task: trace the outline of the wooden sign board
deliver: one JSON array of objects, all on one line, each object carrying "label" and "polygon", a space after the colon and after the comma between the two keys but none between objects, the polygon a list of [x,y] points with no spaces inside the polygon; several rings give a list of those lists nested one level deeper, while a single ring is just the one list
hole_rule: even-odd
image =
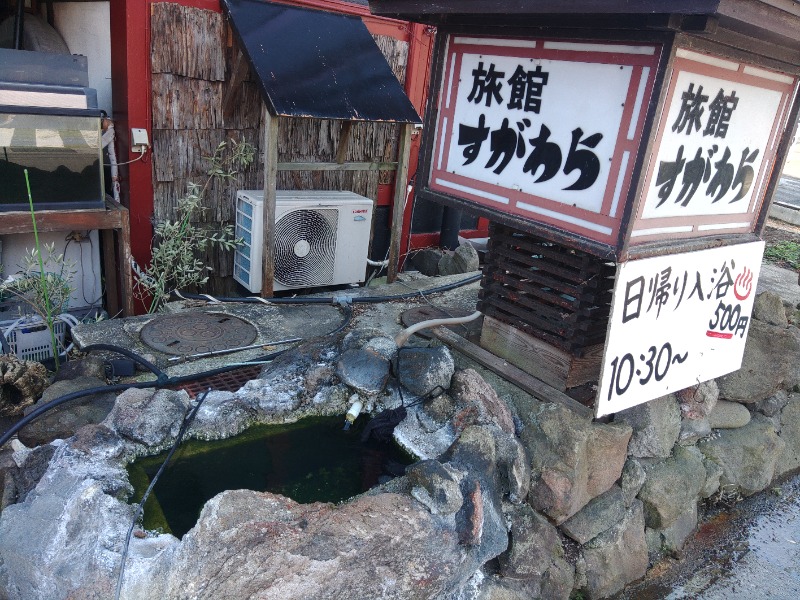
[{"label": "wooden sign board", "polygon": [[606,43],[549,39],[514,39],[450,34],[446,43],[435,138],[431,148],[429,190],[467,200],[486,216],[509,215],[544,224],[564,233],[565,240],[577,234],[605,245],[616,246],[648,106],[652,99],[654,82],[662,48],[659,44]]},{"label": "wooden sign board", "polygon": [[765,242],[754,242],[691,252],[628,261],[618,266],[610,321],[596,403],[596,416],[608,415],[736,370],[741,366]]},{"label": "wooden sign board", "polygon": [[789,110],[797,78],[741,62],[683,49],[678,49],[667,91],[666,100],[658,126],[655,144],[631,234],[631,245],[653,241],[697,237],[722,233],[749,233],[754,231],[764,195],[764,189],[775,161],[776,147]]}]

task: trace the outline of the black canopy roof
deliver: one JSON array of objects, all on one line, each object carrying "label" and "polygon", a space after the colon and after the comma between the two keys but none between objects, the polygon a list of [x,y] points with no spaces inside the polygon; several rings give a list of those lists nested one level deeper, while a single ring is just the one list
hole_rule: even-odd
[{"label": "black canopy roof", "polygon": [[282,116],[327,118],[331,119],[420,123],[419,117],[361,19],[357,17],[255,0],[223,0],[222,4],[243,51],[247,56],[252,72],[257,74],[262,95],[272,114]]}]

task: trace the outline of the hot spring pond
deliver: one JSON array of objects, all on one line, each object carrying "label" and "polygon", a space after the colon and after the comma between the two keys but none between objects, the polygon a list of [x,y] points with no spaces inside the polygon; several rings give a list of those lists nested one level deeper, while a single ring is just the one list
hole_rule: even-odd
[{"label": "hot spring pond", "polygon": [[[361,442],[361,432],[368,419],[362,416],[349,431],[343,431],[344,416],[307,418],[289,425],[269,425],[253,427],[236,437],[211,442],[191,440],[183,443],[158,481],[145,506],[144,525],[146,529],[170,532],[180,538],[195,524],[202,508],[207,501],[222,491],[236,489],[267,491],[286,496],[300,503],[323,502],[341,502],[367,490],[379,483],[401,474],[414,459],[393,443]],[[130,480],[135,490],[132,502],[139,502],[150,481],[166,457],[166,453],[141,459],[127,466]]]}]

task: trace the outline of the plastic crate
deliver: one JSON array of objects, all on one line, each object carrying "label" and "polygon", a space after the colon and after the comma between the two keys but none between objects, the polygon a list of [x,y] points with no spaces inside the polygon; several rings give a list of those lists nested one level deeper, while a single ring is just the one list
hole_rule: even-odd
[{"label": "plastic crate", "polygon": [[[51,342],[51,335],[44,322],[39,317],[26,317],[18,320],[0,323],[7,341],[12,353],[22,360],[35,361],[42,361],[53,357]],[[68,326],[74,319],[69,315],[59,315],[54,322],[54,330],[58,346],[62,349],[61,354],[65,354],[70,348],[65,348],[65,342]]]}]

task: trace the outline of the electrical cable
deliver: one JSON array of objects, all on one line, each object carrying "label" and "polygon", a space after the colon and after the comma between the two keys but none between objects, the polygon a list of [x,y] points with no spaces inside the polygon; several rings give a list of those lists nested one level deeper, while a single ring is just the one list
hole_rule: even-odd
[{"label": "electrical cable", "polygon": [[188,409],[185,415],[176,439],[164,461],[159,468],[137,506],[131,524],[129,528],[124,542],[118,578],[115,593],[115,600],[119,600],[130,542],[134,528],[143,510],[145,503],[160,477],[163,473],[192,423],[198,411],[211,389],[209,387],[197,400],[196,404]]},{"label": "electrical cable", "polygon": [[[138,161],[143,160],[147,153],[145,149],[145,151],[140,153],[140,154],[137,158],[124,162],[118,162],[117,161],[116,166],[121,166],[131,164]],[[112,166],[109,164],[105,164],[102,166]]]},{"label": "electrical cable", "polygon": [[442,292],[475,282],[481,279],[482,274],[478,273],[461,280],[426,290],[383,296],[349,296],[319,297],[300,297],[266,298],[254,297],[216,297],[205,294],[193,294],[176,291],[170,292],[174,297],[181,300],[205,300],[217,303],[229,303],[233,302],[275,304],[335,304],[338,300],[343,299],[354,304],[367,303],[378,303],[386,301],[404,300]]}]

